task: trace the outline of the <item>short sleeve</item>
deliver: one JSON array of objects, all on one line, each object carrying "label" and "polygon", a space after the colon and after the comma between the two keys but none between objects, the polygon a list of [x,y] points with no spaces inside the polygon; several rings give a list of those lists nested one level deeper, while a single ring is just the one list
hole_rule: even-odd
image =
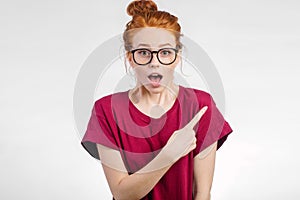
[{"label": "short sleeve", "polygon": [[97,148],[97,144],[100,144],[106,146],[106,147],[118,150],[117,143],[113,134],[114,124],[113,125],[114,120],[110,119],[113,117],[110,117],[109,113],[104,111],[104,106],[99,100],[94,103],[89,121],[88,122],[86,131],[83,138],[81,142],[81,144],[88,153],[95,158],[99,160],[100,160],[99,154]]},{"label": "short sleeve", "polygon": [[227,121],[224,118],[222,114],[217,107],[211,95],[207,93],[204,94],[206,95],[203,94],[197,97],[202,100],[199,100],[199,111],[203,106],[208,106],[208,108],[200,120],[197,126],[195,126],[196,130],[196,134],[197,142],[196,148],[193,151],[194,156],[196,156],[205,149],[214,143],[217,142],[217,150],[222,146],[227,139],[229,135],[233,131],[231,127]]}]

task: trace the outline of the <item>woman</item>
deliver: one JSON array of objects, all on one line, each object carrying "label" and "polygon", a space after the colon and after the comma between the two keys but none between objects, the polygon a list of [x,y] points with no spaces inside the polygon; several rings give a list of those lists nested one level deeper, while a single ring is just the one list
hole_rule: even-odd
[{"label": "woman", "polygon": [[155,3],[151,1],[134,1],[127,6],[127,13],[134,17],[127,25],[123,36],[126,53],[126,58],[135,73],[137,83],[135,87],[127,91],[115,93],[101,98],[95,102],[90,120],[84,137],[81,143],[86,150],[94,157],[102,161],[102,166],[114,199],[173,200],[209,200],[214,171],[216,150],[220,148],[232,130],[217,108],[210,94],[200,90],[181,86],[174,83],[174,69],[181,60],[180,26],[176,17],[164,11],[158,11]]}]

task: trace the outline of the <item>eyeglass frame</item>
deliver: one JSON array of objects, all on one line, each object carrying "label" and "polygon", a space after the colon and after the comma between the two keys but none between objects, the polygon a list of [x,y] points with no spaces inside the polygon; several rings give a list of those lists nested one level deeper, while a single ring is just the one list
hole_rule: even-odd
[{"label": "eyeglass frame", "polygon": [[[139,48],[137,49],[131,50],[130,52],[132,53],[134,62],[139,65],[143,65],[141,66],[147,65],[152,62],[153,58],[153,53],[156,53],[157,60],[162,64],[165,65],[170,65],[174,63],[176,61],[178,52],[179,52],[179,50],[175,48],[163,48],[156,51],[152,51],[146,48]],[[158,54],[161,51],[166,49],[171,49],[175,51],[175,57],[173,61],[171,63],[165,64],[160,61]],[[140,64],[136,62],[134,54],[134,53],[139,50],[146,50],[150,52],[151,54],[151,59],[149,60],[150,61],[144,64]]]}]

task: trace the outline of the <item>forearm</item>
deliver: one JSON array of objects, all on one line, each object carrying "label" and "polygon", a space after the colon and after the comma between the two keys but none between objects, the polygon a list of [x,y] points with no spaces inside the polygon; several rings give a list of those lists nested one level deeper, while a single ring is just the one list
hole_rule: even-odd
[{"label": "forearm", "polygon": [[133,174],[129,175],[125,177],[119,182],[117,191],[114,197],[117,200],[131,200],[140,199],[142,198],[150,192],[172,165],[171,161],[167,164],[162,154],[160,153],[150,162],[147,165],[137,172]]},{"label": "forearm", "polygon": [[118,188],[118,194],[115,194],[114,198],[117,200],[137,200],[142,198],[148,194],[154,187],[157,183],[168,170],[170,166],[169,167],[165,167],[159,170],[151,172],[139,174],[137,173],[131,175],[125,178],[119,183]]},{"label": "forearm", "polygon": [[214,172],[215,164],[215,160],[217,145],[217,143],[214,143],[211,150],[210,149],[207,155],[207,153],[203,154],[205,156],[201,156],[199,153],[200,156],[196,156],[194,159],[194,200],[210,200],[211,196],[210,194],[212,186]]}]

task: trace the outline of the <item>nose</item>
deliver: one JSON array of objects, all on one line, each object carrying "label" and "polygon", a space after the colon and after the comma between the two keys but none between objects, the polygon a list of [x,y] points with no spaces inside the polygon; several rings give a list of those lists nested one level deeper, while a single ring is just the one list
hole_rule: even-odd
[{"label": "nose", "polygon": [[150,67],[158,67],[160,63],[157,57],[157,52],[155,53],[153,53],[153,57],[150,63]]}]

